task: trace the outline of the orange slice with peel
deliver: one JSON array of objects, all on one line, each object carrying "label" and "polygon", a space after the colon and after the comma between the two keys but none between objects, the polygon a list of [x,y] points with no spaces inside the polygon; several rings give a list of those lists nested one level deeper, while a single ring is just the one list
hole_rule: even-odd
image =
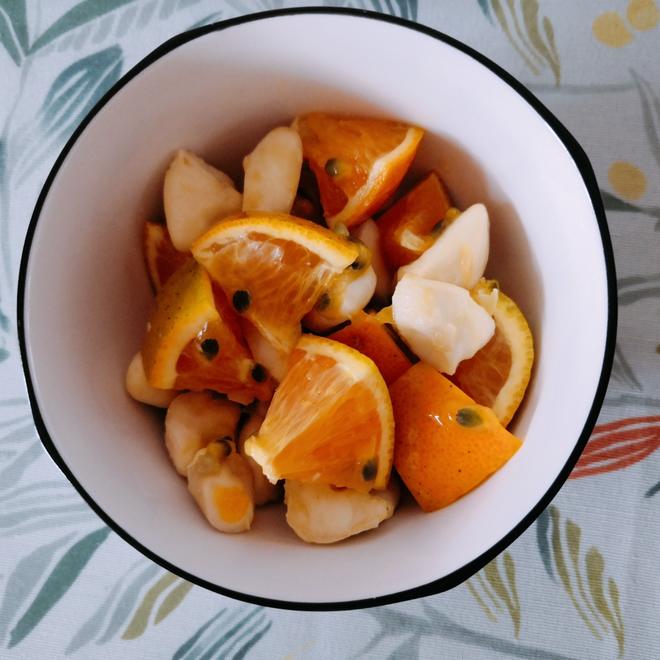
[{"label": "orange slice with peel", "polygon": [[300,133],[303,145],[303,155],[316,177],[325,217],[328,224],[333,227],[341,223],[348,227],[358,224],[380,209],[395,191],[412,162],[424,132],[421,128],[390,120],[354,117],[322,113],[313,113],[297,117],[292,126]]},{"label": "orange slice with peel", "polygon": [[169,389],[174,387],[177,377],[176,365],[179,356],[189,342],[193,340],[208,322],[217,320],[219,316],[215,306],[210,277],[194,262],[185,265],[172,275],[156,297],[156,306],[148,322],[147,333],[142,347],[142,351],[145,373],[150,384],[154,387]]},{"label": "orange slice with peel", "polygon": [[191,260],[190,254],[178,251],[174,246],[165,225],[148,221],[144,223],[143,234],[143,248],[145,260],[150,280],[155,291],[160,290],[165,283],[176,270],[185,263]]},{"label": "orange slice with peel", "polygon": [[244,339],[238,316],[226,298],[225,294],[217,285],[213,285],[214,302],[219,315],[217,319],[207,322],[204,327],[184,349],[177,360],[177,373],[176,388],[197,391],[208,389],[227,394],[231,400],[246,404],[254,400],[267,401],[272,397],[275,383],[264,365],[256,362]]},{"label": "orange slice with peel", "polygon": [[289,354],[300,336],[300,320],[312,308],[333,277],[342,272],[357,259],[359,251],[356,245],[325,228],[308,221],[284,214],[266,213],[249,213],[221,221],[194,243],[192,250],[194,258],[201,263],[224,291],[236,310],[251,322],[273,346]]},{"label": "orange slice with peel", "polygon": [[150,318],[142,350],[145,374],[151,386],[166,389],[184,389],[199,390],[210,389],[221,392],[242,403],[248,403],[255,398],[269,400],[274,385],[263,370],[258,369],[242,339],[236,315],[220,290],[215,290],[207,273],[193,260],[175,272],[156,297],[156,306]]},{"label": "orange slice with peel", "polygon": [[505,464],[521,446],[521,441],[506,430],[499,422],[491,409],[477,404],[430,365],[420,362],[415,365],[391,386],[390,391],[396,423],[396,437],[394,463],[397,471],[422,509],[426,511],[433,511],[448,505],[474,488]]},{"label": "orange slice with peel", "polygon": [[349,347],[326,338],[306,335],[301,338],[291,356],[289,370],[277,390],[259,432],[245,442],[245,452],[259,463],[268,479],[273,483],[282,478],[300,481],[315,481],[362,491],[384,488],[388,482],[392,462],[394,427],[391,404],[386,384],[376,366],[369,358]]},{"label": "orange slice with peel", "polygon": [[471,358],[460,362],[451,380],[478,403],[492,408],[500,422],[506,427],[521,403],[530,379],[534,360],[534,345],[532,333],[522,312],[510,298],[499,292],[493,315],[495,323],[495,333],[488,343]]}]

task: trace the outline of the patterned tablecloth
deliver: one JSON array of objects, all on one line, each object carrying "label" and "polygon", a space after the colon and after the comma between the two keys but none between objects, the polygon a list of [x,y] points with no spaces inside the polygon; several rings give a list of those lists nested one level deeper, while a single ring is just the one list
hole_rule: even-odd
[{"label": "patterned tablecloth", "polygon": [[130,67],[168,37],[192,27],[254,11],[306,4],[269,0],[0,0],[0,547],[0,657],[5,658],[295,658],[660,658],[660,563],[660,291],[660,15],[655,0],[355,0],[314,4],[351,6],[392,13],[438,28],[485,53],[530,87],[569,128],[588,152],[600,183],[617,260],[620,314],[614,371],[599,422],[576,469],[553,503],[523,536],[473,578],[448,593],[398,605],[345,613],[294,613],[246,605],[195,587],[147,560],[99,521],[52,463],[37,439],[25,393],[16,335],[15,308],[18,264],[26,227],[40,189],[59,149],[94,102]]}]

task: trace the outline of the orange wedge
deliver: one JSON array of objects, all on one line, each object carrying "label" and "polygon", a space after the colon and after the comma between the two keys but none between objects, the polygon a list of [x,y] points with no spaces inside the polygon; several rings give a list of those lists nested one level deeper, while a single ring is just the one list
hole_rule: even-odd
[{"label": "orange wedge", "polygon": [[147,332],[142,348],[142,353],[145,373],[150,384],[158,388],[169,389],[174,387],[177,377],[176,365],[179,356],[189,342],[193,340],[209,321],[218,321],[219,315],[215,307],[211,283],[207,274],[195,262],[185,265],[172,275],[156,297],[156,306],[149,320]]},{"label": "orange wedge", "polygon": [[471,358],[460,362],[456,371],[451,380],[478,403],[492,408],[500,422],[506,427],[521,403],[531,376],[531,372],[534,360],[534,347],[532,333],[524,316],[515,303],[507,296],[499,292],[493,315],[495,323],[495,333],[489,342]]},{"label": "orange wedge", "polygon": [[194,258],[202,264],[224,291],[238,313],[248,319],[270,343],[280,350],[289,353],[300,336],[300,320],[315,304],[333,277],[351,265],[358,258],[359,250],[356,245],[327,229],[308,221],[284,214],[251,213],[221,221],[194,243],[192,249]]},{"label": "orange wedge", "polygon": [[243,338],[238,316],[219,287],[213,286],[214,302],[220,318],[209,322],[184,349],[177,360],[177,373],[176,388],[197,391],[208,389],[227,394],[229,398],[240,403],[247,404],[256,398],[262,401],[270,401],[274,388],[274,383],[270,375],[263,365],[256,363]]},{"label": "orange wedge", "polygon": [[423,511],[432,511],[447,506],[471,490],[504,465],[523,443],[501,425],[490,408],[479,405],[427,363],[419,362],[391,386],[390,391],[396,423],[396,437],[394,463],[399,474]]},{"label": "orange wedge", "polygon": [[316,177],[325,217],[329,226],[333,227],[341,223],[348,227],[358,224],[380,209],[395,191],[412,162],[424,133],[422,129],[399,122],[379,119],[361,118],[321,113],[312,113],[296,118],[292,126],[300,133],[303,145],[303,155]]},{"label": "orange wedge", "polygon": [[432,172],[399,200],[382,215],[378,219],[381,247],[386,263],[392,270],[412,262],[427,249],[432,241],[431,232],[444,218],[451,205],[447,192],[436,173]]},{"label": "orange wedge", "polygon": [[192,261],[175,272],[157,295],[155,309],[150,318],[142,350],[145,373],[150,384],[155,387],[165,389],[186,389],[197,390],[210,389],[227,394],[239,402],[249,402],[255,398],[270,399],[273,386],[264,370],[257,368],[248,350],[243,343],[235,314],[220,291],[215,291],[208,275],[199,265]]},{"label": "orange wedge", "polygon": [[166,227],[162,224],[147,221],[144,225],[143,234],[143,250],[149,276],[154,289],[158,291],[178,268],[191,259],[190,255],[177,250],[172,243]]},{"label": "orange wedge", "polygon": [[300,481],[315,481],[363,491],[385,488],[391,471],[394,434],[392,409],[387,387],[375,364],[361,353],[330,339],[306,335],[301,338],[291,356],[289,370],[277,390],[259,432],[245,442],[245,450],[262,468],[265,475],[273,483],[282,478]]},{"label": "orange wedge", "polygon": [[369,357],[376,365],[388,385],[395,381],[409,369],[412,363],[397,344],[387,329],[372,315],[363,312],[354,317],[350,324],[329,336],[329,338],[347,345]]}]

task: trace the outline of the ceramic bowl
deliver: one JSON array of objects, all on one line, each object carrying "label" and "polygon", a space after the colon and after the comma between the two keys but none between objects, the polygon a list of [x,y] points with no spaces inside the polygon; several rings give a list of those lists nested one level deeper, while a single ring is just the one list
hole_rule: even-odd
[{"label": "ceramic bowl", "polygon": [[[22,357],[34,416],[45,448],[95,511],[127,541],[159,564],[195,583],[230,596],[269,605],[308,609],[348,608],[387,603],[441,591],[465,581],[530,525],[563,484],[590,434],[603,397],[612,358],[616,309],[612,253],[595,178],[586,156],[568,132],[532,94],[492,62],[456,40],[428,28],[376,14],[323,9],[282,11],[248,16],[187,32],[166,42],[131,70],[106,94],[72,136],[47,179],[30,224],[21,266],[18,308]],[[332,546],[311,546],[302,542],[287,528],[281,506],[259,510],[252,531],[239,535],[218,534],[206,522],[167,459],[162,440],[162,418],[128,398],[123,385],[126,366],[140,344],[152,298],[141,254],[141,224],[161,211],[162,175],[176,148],[187,147],[240,180],[240,160],[267,130],[313,109],[397,118],[427,128],[415,168],[439,170],[459,208],[485,201],[492,217],[492,249],[487,271],[517,301],[528,318],[536,340],[537,357],[532,383],[512,430],[526,441],[514,458],[477,489],[445,509],[427,515],[410,503],[377,530]]]}]

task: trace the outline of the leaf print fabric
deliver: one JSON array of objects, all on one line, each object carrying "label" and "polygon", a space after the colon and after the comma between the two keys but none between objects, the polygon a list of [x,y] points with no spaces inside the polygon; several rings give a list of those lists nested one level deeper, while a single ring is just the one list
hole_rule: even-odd
[{"label": "leaf print fabric", "polygon": [[645,459],[655,452],[660,446],[660,415],[639,418],[625,419],[598,426],[594,430],[587,445],[570,476],[571,479],[597,475],[625,468]]},{"label": "leaf print fabric", "polygon": [[[0,658],[172,658],[179,660],[222,658],[348,659],[507,658],[596,660],[656,658],[660,634],[654,618],[660,610],[660,575],[657,550],[660,539],[660,66],[660,10],[658,0],[442,0],[60,0],[0,0],[0,417]],[[460,587],[424,599],[353,612],[299,613],[248,605],[208,592],[150,562],[102,524],[45,454],[37,437],[22,380],[16,330],[16,285],[23,237],[39,191],[62,146],[97,100],[148,52],[181,31],[249,13],[308,4],[381,12],[438,29],[486,54],[527,85],[574,134],[593,162],[616,254],[619,322],[612,375],[601,415],[582,456],[560,493],[527,532]]]},{"label": "leaf print fabric", "polygon": [[604,587],[604,559],[599,549],[592,545],[582,557],[581,548],[581,528],[569,518],[562,527],[560,511],[554,506],[550,506],[537,523],[539,529],[537,540],[547,570],[552,578],[556,574],[575,611],[587,628],[596,639],[602,640],[604,633],[610,633],[616,638],[620,656],[624,650],[624,626],[620,609],[619,590],[615,580],[609,576]]},{"label": "leaf print fabric", "polygon": [[515,563],[510,553],[505,551],[501,556],[501,562],[502,572],[500,572],[499,557],[492,561],[483,569],[472,578],[465,583],[467,587],[488,618],[495,623],[499,620],[498,616],[505,608],[512,621],[515,638],[519,636],[521,621],[521,613],[515,575]]},{"label": "leaf print fabric", "polygon": [[627,4],[625,17],[616,11],[608,11],[597,16],[593,23],[593,35],[605,45],[615,48],[621,48],[632,42],[635,37],[634,30],[642,32],[654,29],[660,21],[660,11],[657,6],[655,0],[630,0]]}]

